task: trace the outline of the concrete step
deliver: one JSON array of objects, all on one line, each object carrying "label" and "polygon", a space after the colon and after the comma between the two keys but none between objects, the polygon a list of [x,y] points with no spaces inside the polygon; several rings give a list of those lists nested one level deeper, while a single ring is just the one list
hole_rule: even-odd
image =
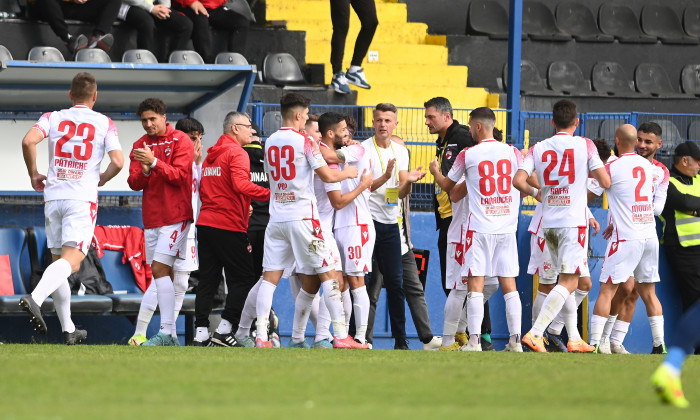
[{"label": "concrete step", "polygon": [[[386,43],[372,43],[369,49],[370,53],[374,51],[378,52],[378,59],[377,63],[390,64],[436,65],[446,65],[448,53],[447,48],[437,45],[426,45]],[[330,59],[330,43],[325,41],[307,41],[306,46],[307,51],[306,56],[306,63],[327,63]],[[354,46],[355,38],[347,40],[346,44],[344,62],[344,67],[349,64]],[[362,64],[368,63],[369,53]]]},{"label": "concrete step", "polygon": [[[330,2],[326,1],[300,0],[302,1],[278,0],[268,0],[266,4],[266,18],[269,20],[288,20],[308,18],[311,19],[327,19],[330,27]],[[380,22],[407,22],[407,10],[405,4],[393,3],[376,2],[377,15]],[[357,19],[355,13],[351,10],[351,19]]]},{"label": "concrete step", "polygon": [[[468,70],[466,66],[415,65],[403,64],[389,64],[367,63],[363,68],[368,81],[370,85],[377,86],[395,85],[399,82],[413,85],[414,84],[425,86],[447,87],[452,86],[467,86],[467,78]],[[328,63],[325,67],[325,79],[327,84],[330,84],[332,77],[332,70]],[[343,68],[344,72],[348,68]]]},{"label": "concrete step", "polygon": [[[483,88],[477,88],[446,86],[442,87],[438,86],[403,85],[399,84],[391,85],[375,85],[370,89],[360,89],[351,85],[351,89],[358,91],[358,97],[357,101],[358,105],[375,105],[381,102],[391,102],[398,106],[415,107],[422,107],[424,102],[434,97],[441,96],[449,98],[452,104],[453,108],[467,108],[471,109],[482,106],[487,106],[489,93]],[[422,122],[417,125],[422,126]]]},{"label": "concrete step", "polygon": [[[421,44],[427,43],[427,25],[420,23],[392,22],[380,22],[374,35],[373,42],[382,43]],[[330,43],[333,31],[332,27],[328,24],[328,20],[291,20],[287,22],[287,28],[291,30],[302,30],[307,32],[307,41],[322,41]],[[360,30],[360,26],[359,22],[351,23],[347,39],[355,41]]]}]

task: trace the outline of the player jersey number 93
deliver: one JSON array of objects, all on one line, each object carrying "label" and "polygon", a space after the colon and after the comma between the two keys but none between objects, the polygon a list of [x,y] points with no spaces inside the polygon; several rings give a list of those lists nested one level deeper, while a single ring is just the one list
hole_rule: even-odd
[{"label": "player jersey number 93", "polygon": [[[93,151],[93,142],[95,135],[95,128],[92,124],[86,123],[82,123],[76,126],[75,122],[68,120],[59,122],[58,129],[63,135],[57,142],[55,148],[55,157],[69,159],[74,158],[81,161],[86,161],[91,158]],[[73,140],[79,137],[83,139],[77,145]],[[73,145],[72,149],[64,145],[69,142]]]},{"label": "player jersey number 93", "polygon": [[296,174],[296,168],[294,162],[294,148],[290,145],[285,145],[281,147],[274,146],[269,147],[267,159],[270,170],[270,174],[274,181],[279,181],[280,179],[291,180],[295,178]]}]

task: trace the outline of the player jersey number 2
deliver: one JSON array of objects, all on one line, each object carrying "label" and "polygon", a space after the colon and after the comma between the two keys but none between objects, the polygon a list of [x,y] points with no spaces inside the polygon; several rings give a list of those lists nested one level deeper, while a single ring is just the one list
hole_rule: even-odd
[{"label": "player jersey number 2", "polygon": [[574,149],[565,149],[562,158],[560,165],[559,162],[559,158],[556,152],[552,150],[545,151],[542,155],[542,162],[544,163],[549,162],[543,172],[544,184],[547,186],[554,186],[559,185],[559,180],[550,178],[551,174],[556,168],[559,163],[558,173],[559,177],[567,177],[569,185],[573,184],[575,180]]},{"label": "player jersey number 2", "polygon": [[296,174],[296,170],[294,162],[294,148],[290,145],[286,145],[281,147],[271,146],[268,150],[268,164],[271,170],[270,173],[274,181],[279,181],[280,179],[291,180],[295,178]]},{"label": "player jersey number 2", "polygon": [[480,162],[478,166],[479,180],[479,188],[482,196],[491,196],[497,191],[502,195],[510,194],[512,183],[511,177],[512,171],[511,160],[503,159],[496,162],[495,167],[493,162],[488,160]]},{"label": "player jersey number 2", "polygon": [[[84,123],[77,125],[72,121],[64,120],[58,124],[58,131],[64,134],[57,142],[55,148],[55,157],[70,159],[74,158],[81,161],[86,161],[91,158],[93,150],[93,143],[95,132],[95,128],[92,124]],[[74,146],[72,153],[63,150],[63,146],[77,135],[83,138],[82,143]]]},{"label": "player jersey number 2", "polygon": [[633,168],[632,173],[635,179],[639,178],[639,181],[635,189],[635,202],[643,202],[648,201],[649,197],[641,195],[641,190],[643,187],[646,180],[646,176],[645,172],[643,168],[638,166],[638,167]]}]

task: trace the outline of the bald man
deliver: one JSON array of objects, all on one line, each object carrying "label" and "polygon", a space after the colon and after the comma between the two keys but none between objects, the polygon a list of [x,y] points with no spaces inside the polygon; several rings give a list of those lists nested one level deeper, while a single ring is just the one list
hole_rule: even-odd
[{"label": "bald man", "polygon": [[607,189],[610,211],[615,227],[609,239],[600,278],[601,287],[591,321],[591,334],[590,343],[599,353],[599,346],[605,324],[609,315],[611,302],[619,285],[627,281],[629,277],[634,277],[640,294],[646,306],[653,337],[653,346],[664,346],[663,317],[661,305],[655,293],[655,283],[659,281],[658,268],[659,243],[656,234],[655,216],[660,215],[666,200],[655,200],[654,175],[654,167],[647,159],[635,153],[635,146],[637,142],[637,130],[633,125],[625,124],[617,129],[615,136],[615,144],[619,153],[618,159],[606,165],[606,169],[611,179],[611,186]]}]

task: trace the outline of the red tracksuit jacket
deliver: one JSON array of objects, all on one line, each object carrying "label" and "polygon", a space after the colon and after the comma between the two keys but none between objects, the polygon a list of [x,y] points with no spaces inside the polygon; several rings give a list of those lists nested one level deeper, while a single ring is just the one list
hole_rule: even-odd
[{"label": "red tracksuit jacket", "polygon": [[94,245],[97,253],[100,258],[104,255],[104,250],[123,251],[122,263],[126,264],[128,261],[132,268],[137,286],[145,292],[149,285],[152,279],[152,274],[150,265],[146,263],[144,236],[143,230],[135,226],[116,226],[114,225],[106,226],[99,225],[95,227],[92,245]]}]

